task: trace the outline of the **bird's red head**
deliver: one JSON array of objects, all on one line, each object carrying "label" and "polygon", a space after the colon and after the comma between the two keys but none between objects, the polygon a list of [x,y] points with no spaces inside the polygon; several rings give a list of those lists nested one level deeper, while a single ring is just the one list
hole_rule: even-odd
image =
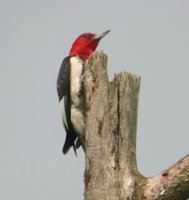
[{"label": "bird's red head", "polygon": [[74,42],[70,51],[70,54],[68,55],[78,55],[83,61],[87,60],[90,56],[95,50],[98,45],[99,41],[107,34],[111,31],[109,30],[107,31],[99,34],[89,33],[84,33],[79,36]]}]

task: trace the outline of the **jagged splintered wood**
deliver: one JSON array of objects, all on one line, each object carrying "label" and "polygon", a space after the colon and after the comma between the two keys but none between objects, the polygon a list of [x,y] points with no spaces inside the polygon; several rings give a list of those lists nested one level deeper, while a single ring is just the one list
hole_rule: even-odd
[{"label": "jagged splintered wood", "polygon": [[85,200],[155,200],[186,200],[189,196],[189,156],[185,157],[176,164],[156,176],[149,178],[143,176],[137,171],[136,154],[136,139],[137,123],[138,103],[140,84],[140,77],[129,73],[123,72],[115,76],[113,81],[109,82],[107,71],[107,58],[106,54],[95,52],[85,65],[85,69],[83,75],[83,85],[85,98],[86,118],[86,153],[85,160],[86,164],[85,173]]}]

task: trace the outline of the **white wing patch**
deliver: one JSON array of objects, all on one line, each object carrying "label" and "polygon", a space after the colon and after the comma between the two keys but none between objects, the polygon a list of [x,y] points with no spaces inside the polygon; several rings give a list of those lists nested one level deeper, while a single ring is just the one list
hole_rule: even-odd
[{"label": "white wing patch", "polygon": [[65,111],[64,97],[64,95],[60,102],[60,106],[61,110],[63,123],[66,127],[68,130],[68,125]]}]

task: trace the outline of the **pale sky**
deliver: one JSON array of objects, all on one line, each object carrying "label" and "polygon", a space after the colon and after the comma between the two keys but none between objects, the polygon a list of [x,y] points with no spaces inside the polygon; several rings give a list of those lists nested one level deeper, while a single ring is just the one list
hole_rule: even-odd
[{"label": "pale sky", "polygon": [[1,97],[0,111],[0,200],[39,200],[43,199],[50,200],[82,200],[84,189],[83,177],[84,173],[84,154],[80,149],[76,158],[72,149],[65,157],[61,152],[65,137],[65,133],[61,123],[61,117],[56,89],[56,79],[63,58],[67,56],[72,43],[78,35],[84,32],[92,32],[97,33],[112,29],[110,33],[101,41],[98,50],[103,50],[108,56],[109,76],[111,80],[113,75],[122,71],[126,71],[137,74],[142,77],[140,94],[137,145],[138,168],[144,176],[152,176],[167,168],[189,153],[189,88],[189,0],[183,0],[129,0],[99,0],[93,1],[53,0],[0,0],[0,50],[1,54],[0,65],[0,85]]}]

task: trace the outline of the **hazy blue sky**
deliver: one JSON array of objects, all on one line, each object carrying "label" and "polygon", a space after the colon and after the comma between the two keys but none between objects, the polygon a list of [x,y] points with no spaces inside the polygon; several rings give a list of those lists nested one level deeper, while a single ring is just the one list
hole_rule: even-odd
[{"label": "hazy blue sky", "polygon": [[129,0],[100,0],[92,1],[82,0],[78,1],[68,0],[0,0],[0,50],[1,54],[0,65],[0,170],[0,200],[7,200],[39,200],[43,199],[50,200],[82,200],[84,187],[83,181],[84,163],[84,156],[81,149],[76,159],[72,150],[65,156],[61,153],[65,135],[61,122],[61,118],[56,90],[56,79],[62,59],[67,56],[72,43],[79,34],[88,31],[97,33],[111,29],[111,33],[104,38],[98,48],[108,54],[109,78],[113,78],[113,74],[124,70],[141,75],[142,79],[140,96],[137,145],[138,166],[142,174],[149,176],[155,175],[189,153],[189,67],[189,0],[183,0]]}]

